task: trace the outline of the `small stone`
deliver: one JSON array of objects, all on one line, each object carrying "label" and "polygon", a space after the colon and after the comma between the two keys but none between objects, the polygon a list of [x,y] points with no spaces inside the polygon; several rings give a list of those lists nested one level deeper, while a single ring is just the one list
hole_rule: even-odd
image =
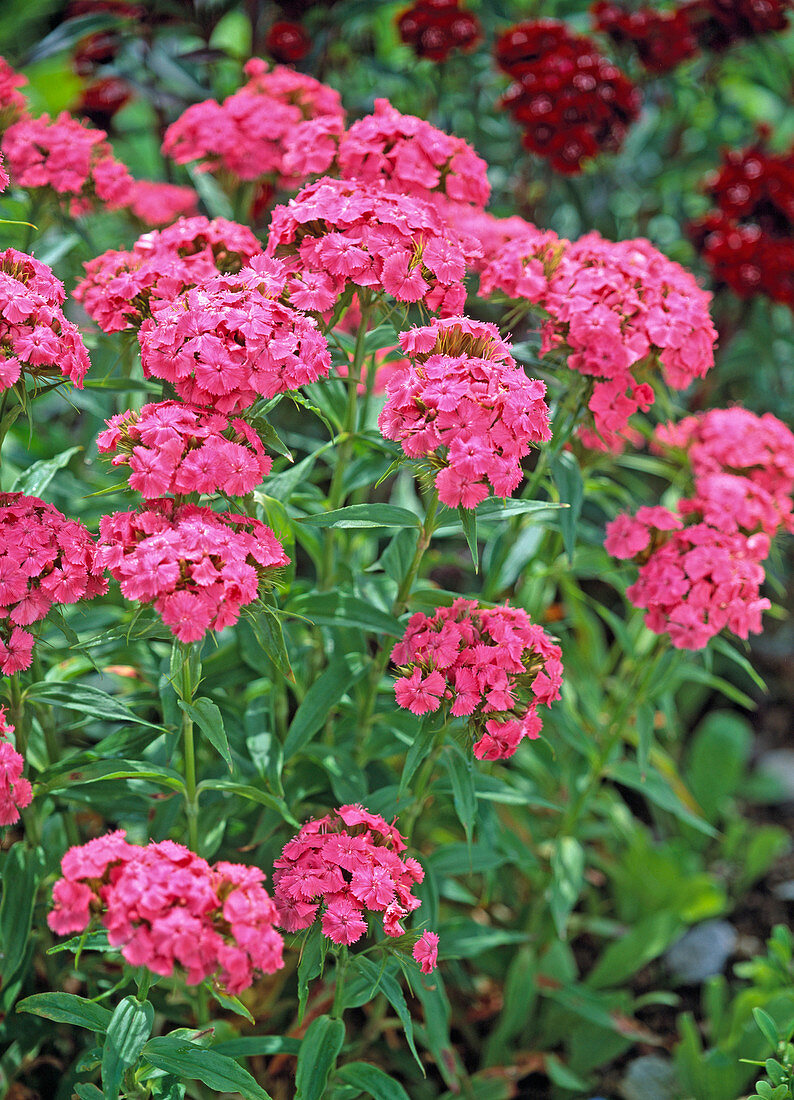
[{"label": "small stone", "polygon": [[794,750],[785,748],[767,751],[758,760],[757,769],[766,779],[774,782],[778,790],[778,800],[786,802],[794,802]]},{"label": "small stone", "polygon": [[715,919],[702,922],[688,930],[665,954],[665,960],[674,977],[681,983],[700,983],[713,976],[722,972],[728,959],[734,950],[739,936],[733,925],[723,920]]},{"label": "small stone", "polygon": [[658,1055],[647,1055],[634,1060],[630,1065],[620,1084],[620,1094],[623,1100],[676,1100],[681,1095],[679,1082],[673,1064]]}]

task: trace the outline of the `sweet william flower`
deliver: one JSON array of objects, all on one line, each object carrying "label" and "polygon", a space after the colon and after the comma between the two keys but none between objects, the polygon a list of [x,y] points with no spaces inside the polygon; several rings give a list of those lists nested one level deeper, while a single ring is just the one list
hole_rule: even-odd
[{"label": "sweet william flower", "polygon": [[435,472],[435,484],[441,501],[451,507],[473,508],[488,496],[488,483],[499,496],[510,496],[522,479],[521,458],[529,453],[530,445],[550,439],[549,411],[544,399],[546,385],[520,371],[494,326],[454,316],[401,334],[400,345],[407,358],[404,368],[395,370],[387,384],[387,400],[377,421],[384,437],[399,441],[408,458],[428,457]]},{"label": "sweet william flower", "polygon": [[5,709],[0,705],[0,826],[15,824],[20,818],[20,810],[26,808],[32,802],[32,790],[30,782],[21,776],[24,766],[24,757],[14,749],[7,737],[14,732],[14,727],[8,723]]},{"label": "sweet william flower", "polygon": [[418,962],[422,973],[429,974],[436,968],[437,963],[439,938],[437,934],[426,930],[414,946],[412,954],[414,959]]},{"label": "sweet william flower", "polygon": [[148,499],[167,495],[208,494],[244,495],[254,489],[271,469],[272,461],[265,451],[261,439],[250,425],[238,418],[230,418],[214,410],[173,401],[145,405],[139,412],[129,411],[113,416],[96,442],[101,453],[115,453],[112,465],[127,465],[130,470],[129,485]]},{"label": "sweet william flower", "polygon": [[454,717],[465,717],[476,740],[472,751],[480,759],[502,759],[513,755],[523,737],[536,739],[543,726],[536,709],[542,704],[549,705],[559,697],[562,675],[561,651],[540,626],[532,623],[524,610],[507,606],[487,609],[462,598],[428,616],[419,611],[410,618],[404,637],[393,647],[392,660],[402,673],[395,685],[396,702],[416,714],[437,710],[444,702]]},{"label": "sweet william flower", "polygon": [[107,930],[110,945],[120,947],[125,961],[168,977],[179,967],[189,985],[212,977],[227,993],[238,994],[251,985],[257,973],[271,974],[282,967],[283,941],[273,925],[277,918],[275,905],[263,887],[264,874],[256,868],[222,862],[212,865],[181,845],[168,841],[140,846],[128,843],[122,830],[68,850],[62,861],[62,875],[53,888],[54,907],[48,916],[49,927],[59,935],[85,931],[96,916]]},{"label": "sweet william flower", "polygon": [[186,643],[200,640],[210,629],[218,631],[238,621],[242,607],[257,600],[261,583],[268,583],[273,570],[289,564],[289,559],[270,528],[256,519],[230,513],[220,513],[190,504],[178,505],[168,498],[148,502],[138,512],[116,513],[101,519],[98,559],[119,582],[124,597],[152,604],[176,638]]},{"label": "sweet william flower", "polygon": [[422,881],[424,873],[416,859],[402,856],[406,843],[396,827],[360,805],[346,805],[320,819],[307,822],[284,847],[281,857],[276,860],[273,881],[280,926],[289,932],[309,928],[320,915],[322,933],[337,944],[348,946],[359,941],[367,930],[367,913],[381,914],[385,935],[396,938],[406,932],[401,922],[421,904],[413,892],[414,885]]}]

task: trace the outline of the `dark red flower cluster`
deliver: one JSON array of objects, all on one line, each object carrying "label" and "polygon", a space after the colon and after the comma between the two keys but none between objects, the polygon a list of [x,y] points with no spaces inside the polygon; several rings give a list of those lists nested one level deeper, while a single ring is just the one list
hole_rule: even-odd
[{"label": "dark red flower cluster", "polygon": [[629,124],[639,115],[640,92],[619,69],[599,53],[592,40],[571,33],[565,23],[553,20],[525,21],[510,28],[498,38],[495,49],[498,65],[514,80],[501,101],[524,131],[523,145],[536,155],[547,158],[557,171],[573,175],[581,171],[582,162],[603,151],[617,151],[623,143]]},{"label": "dark red flower cluster", "polygon": [[659,11],[652,8],[629,10],[609,0],[598,0],[591,9],[595,26],[619,45],[630,44],[635,48],[642,64],[647,70],[659,74],[669,72],[698,52],[698,43],[685,6]]},{"label": "dark red flower cluster", "polygon": [[482,34],[480,22],[474,15],[460,8],[457,0],[418,0],[412,6],[401,14],[398,20],[398,28],[402,41],[413,48],[418,57],[440,62],[445,61],[453,49],[470,50],[480,41]]},{"label": "dark red flower cluster", "polygon": [[303,59],[308,53],[311,47],[311,40],[305,29],[301,24],[289,21],[278,21],[272,24],[267,34],[265,42],[266,50],[275,61],[282,64],[293,64]]},{"label": "dark red flower cluster", "polygon": [[642,63],[648,70],[658,73],[668,72],[701,50],[723,50],[738,41],[759,35],[785,29],[788,24],[787,10],[792,7],[792,0],[692,0],[671,9],[659,11],[651,7],[629,10],[611,0],[600,0],[591,7],[595,26],[619,44],[629,43],[635,47]]},{"label": "dark red flower cluster", "polygon": [[748,149],[728,152],[724,157],[722,169],[707,180],[707,190],[716,206],[709,213],[690,225],[690,235],[712,271],[717,283],[730,287],[740,297],[748,298],[761,293],[794,309],[794,145],[785,155],[767,152],[762,139]]}]

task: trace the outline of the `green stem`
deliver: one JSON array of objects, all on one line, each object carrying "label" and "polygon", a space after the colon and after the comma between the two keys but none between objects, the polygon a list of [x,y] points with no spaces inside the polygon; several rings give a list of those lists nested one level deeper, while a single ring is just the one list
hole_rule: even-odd
[{"label": "green stem", "polygon": [[142,966],[141,971],[141,976],[138,982],[137,998],[140,1002],[144,1002],[147,998],[148,991],[150,987],[152,977],[152,973],[146,968]]},{"label": "green stem", "polygon": [[[425,516],[411,563],[399,586],[392,608],[392,614],[398,618],[406,609],[411,591],[425,553],[429,546],[436,526],[436,520],[439,503],[438,492],[434,487],[427,499]],[[388,663],[391,647],[386,645],[380,650],[371,667],[359,721],[359,741],[363,744],[372,722],[379,683]]]},{"label": "green stem", "polygon": [[[182,729],[185,781],[186,791],[185,796],[188,839],[188,847],[195,852],[198,847],[198,802],[195,745],[193,721],[187,711],[182,711]],[[182,701],[188,704],[192,703],[195,687],[192,681],[191,670],[192,647],[175,642],[174,646],[181,659],[181,681],[178,693]]]},{"label": "green stem", "polygon": [[[328,495],[329,510],[333,511],[341,507],[344,501],[344,477],[351,461],[357,430],[358,408],[358,388],[365,359],[365,345],[372,305],[368,294],[362,290],[360,295],[361,309],[361,319],[356,336],[353,355],[347,380],[347,402],[340,445]],[[319,583],[320,591],[327,591],[334,585],[334,561],[335,531],[329,528],[325,533]]]},{"label": "green stem", "polygon": [[344,997],[345,978],[349,960],[348,948],[343,944],[340,948],[335,976],[335,991],[333,1004],[330,1016],[335,1019],[341,1019],[344,1011],[343,1003]]}]

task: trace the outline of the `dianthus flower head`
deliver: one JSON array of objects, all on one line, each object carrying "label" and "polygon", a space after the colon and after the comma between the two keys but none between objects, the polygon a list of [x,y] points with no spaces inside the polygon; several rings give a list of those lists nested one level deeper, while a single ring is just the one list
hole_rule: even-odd
[{"label": "dianthus flower head", "polygon": [[528,378],[515,364],[507,344],[502,341],[495,326],[455,316],[400,334],[400,345],[408,357],[406,366],[392,375],[387,384],[387,400],[378,420],[384,437],[398,441],[409,458],[429,457],[436,471],[435,482],[441,501],[451,507],[475,508],[488,494],[488,482],[498,496],[510,496],[522,479],[521,458],[529,453],[530,444],[550,439],[544,382]]},{"label": "dianthus flower head", "polygon": [[282,64],[293,64],[303,59],[308,53],[311,47],[311,38],[302,24],[285,20],[280,20],[270,25],[265,41],[266,50],[276,61]]},{"label": "dianthus flower head", "polygon": [[53,604],[68,604],[103,594],[107,587],[91,535],[80,522],[68,519],[53,506],[37,498],[17,493],[0,494],[0,671],[7,675],[28,668],[31,662],[34,636],[25,628],[45,617]]},{"label": "dianthus flower head", "polygon": [[130,468],[129,485],[148,499],[170,495],[207,494],[224,493],[229,496],[241,496],[253,490],[270,470],[272,462],[255,430],[243,420],[229,417],[213,410],[176,401],[146,404],[141,410],[117,414],[107,421],[108,427],[96,440],[101,453],[114,453],[113,466],[124,465]]},{"label": "dianthus flower head", "polygon": [[63,877],[56,882],[53,891],[54,908],[47,917],[50,928],[60,935],[85,931],[96,917],[107,930],[110,944],[119,948],[129,965],[142,966],[165,977],[180,969],[191,986],[210,978],[226,992],[235,995],[251,985],[257,973],[271,974],[282,967],[283,940],[274,927],[278,911],[262,885],[264,873],[255,868],[221,862],[212,865],[181,845],[168,840],[143,846],[129,844],[121,830],[69,850],[62,861]]},{"label": "dianthus flower head", "polygon": [[626,595],[634,606],[646,609],[645,624],[656,634],[667,634],[676,648],[700,649],[725,628],[742,638],[761,631],[761,613],[772,605],[759,595],[765,574],[761,563],[769,553],[769,537],[764,533],[747,534],[713,526],[708,522],[700,522],[684,527],[679,516],[663,508],[641,508],[636,517],[618,516],[608,527],[606,549],[619,558],[633,558],[639,565],[638,580],[627,589]]},{"label": "dianthus flower head", "polygon": [[375,99],[375,112],[356,121],[340,137],[337,150],[333,150],[326,162],[313,169],[320,174],[328,172],[335,160],[335,170],[331,174],[372,183],[382,180],[395,192],[429,200],[438,197],[482,207],[486,206],[490,193],[486,164],[465,141],[438,129],[424,119],[399,113],[387,99]]},{"label": "dianthus flower head", "polygon": [[9,177],[7,172],[5,169],[3,161],[2,154],[0,154],[0,192],[4,191],[9,183]]},{"label": "dianthus flower head", "polygon": [[55,277],[50,268],[24,253],[9,248],[0,254],[0,390],[7,390],[23,377],[49,380],[60,375],[71,380],[80,388],[90,365],[88,354],[77,327],[65,317],[60,305],[64,302],[63,285]]},{"label": "dianthus flower head", "polygon": [[764,137],[745,149],[725,152],[721,169],[705,179],[705,189],[715,205],[711,211],[689,225],[689,235],[707,263],[718,286],[726,286],[742,298],[764,295],[794,309],[794,147],[778,154],[768,151]]},{"label": "dianthus flower head", "polygon": [[101,519],[98,558],[119,582],[124,597],[152,604],[167,627],[182,642],[200,641],[210,629],[218,631],[238,621],[242,607],[257,600],[261,584],[269,583],[273,570],[288,564],[289,559],[271,529],[256,519],[229,513],[219,513],[191,504],[176,505],[168,498],[148,502],[139,511],[109,515]]},{"label": "dianthus flower head", "polygon": [[792,497],[794,490],[794,433],[770,412],[759,416],[740,406],[690,416],[675,424],[659,425],[654,434],[651,448],[658,452],[682,452],[694,478],[694,497],[681,503],[682,511],[701,515],[706,522],[730,531],[741,530],[748,535],[760,529],[772,538],[780,528],[794,529]]},{"label": "dianthus flower head", "polygon": [[27,98],[19,89],[28,84],[28,79],[23,75],[15,71],[4,58],[0,57],[0,132],[4,131],[11,124],[27,111]]},{"label": "dianthus flower head", "polygon": [[143,323],[139,333],[144,374],[171,382],[179,398],[226,413],[239,411],[252,405],[258,397],[268,398],[313,382],[328,374],[331,359],[327,343],[313,318],[275,299],[282,293],[287,275],[282,263],[268,257],[257,257],[236,276],[214,278],[168,302],[151,303],[153,318]]},{"label": "dianthus flower head", "polygon": [[165,229],[151,231],[138,238],[130,251],[109,250],[85,264],[86,275],[76,287],[74,295],[101,329],[108,333],[138,327],[152,315],[153,302],[174,300],[186,290],[221,274],[235,274],[263,251],[259,242],[248,227],[220,218],[213,219],[198,216],[180,219]]},{"label": "dianthus flower head", "polygon": [[14,726],[8,724],[5,709],[0,705],[0,826],[15,824],[19,819],[19,811],[27,807],[32,800],[32,790],[30,782],[21,776],[24,766],[24,758],[14,748],[7,739],[14,731]]},{"label": "dianthus flower head", "polygon": [[220,103],[211,99],[192,105],[167,129],[162,148],[163,153],[180,164],[199,161],[202,170],[224,173],[236,180],[260,180],[267,177],[285,187],[298,186],[300,182],[284,164],[285,149],[301,142],[312,122],[320,119],[338,132],[344,124],[344,114],[338,92],[306,75],[279,66],[270,71],[260,59],[253,59],[246,64],[247,84]]},{"label": "dianthus flower head", "polygon": [[403,42],[411,46],[418,58],[426,58],[435,62],[445,62],[453,50],[471,51],[482,39],[482,28],[478,18],[459,6],[459,0],[417,0],[414,4],[400,14],[397,21],[398,31]]},{"label": "dianthus flower head", "polygon": [[280,927],[292,932],[307,928],[320,916],[323,933],[337,944],[349,945],[360,939],[367,930],[366,913],[381,913],[385,934],[395,938],[406,932],[400,922],[421,904],[413,892],[414,885],[422,881],[424,873],[416,859],[401,856],[406,844],[396,827],[359,805],[346,805],[318,820],[309,821],[284,847],[281,857],[275,861],[273,880]]},{"label": "dianthus flower head", "polygon": [[169,225],[180,217],[196,217],[198,197],[194,188],[157,181],[134,180],[131,188],[129,208],[132,214],[148,226],[157,227]]},{"label": "dianthus flower head", "polygon": [[785,30],[788,25],[788,12],[791,7],[791,0],[686,0],[681,9],[701,47],[707,50],[721,51],[744,39],[750,39],[763,34]]},{"label": "dianthus flower head", "polygon": [[450,607],[438,608],[431,617],[417,611],[409,621],[404,637],[393,649],[391,657],[401,674],[394,687],[397,704],[420,716],[449,703],[452,716],[466,717],[475,739],[474,754],[480,759],[503,759],[513,755],[523,737],[538,738],[542,725],[537,706],[558,700],[563,673],[560,649],[539,625],[533,624],[523,609],[506,606],[487,609],[460,597]]},{"label": "dianthus flower head", "polygon": [[375,292],[383,292],[403,302],[424,302],[428,309],[450,315],[459,312],[465,299],[464,276],[469,256],[460,240],[434,205],[418,197],[396,194],[382,180],[370,183],[323,178],[303,189],[296,197],[273,211],[266,253],[283,259],[289,271],[288,291],[291,303],[300,308],[326,311],[351,284]]},{"label": "dianthus flower head", "polygon": [[626,431],[630,416],[654,403],[659,368],[666,384],[682,390],[712,367],[716,331],[709,315],[710,295],[698,286],[693,276],[642,239],[611,242],[592,232],[573,243],[519,237],[509,243],[484,271],[481,282],[486,294],[498,290],[541,307],[544,313],[542,354],[553,351],[591,382],[588,403],[594,427],[608,445]]},{"label": "dianthus flower head", "polygon": [[2,139],[2,149],[12,181],[17,186],[29,189],[47,188],[65,202],[72,216],[83,216],[99,205],[113,211],[130,205],[132,179],[126,167],[115,158],[104,131],[93,129],[63,112],[53,121],[46,113],[38,118],[25,117],[9,126]]},{"label": "dianthus flower head", "polygon": [[566,174],[580,173],[583,163],[602,151],[617,151],[622,145],[629,126],[639,115],[641,100],[639,91],[620,70],[600,54],[592,40],[571,33],[566,23],[553,20],[535,20],[514,25],[497,39],[495,50],[497,63],[514,81],[502,98],[502,105],[507,108],[524,131],[523,144],[532,152],[547,159],[556,171]]},{"label": "dianthus flower head", "polygon": [[612,0],[598,0],[591,8],[595,26],[619,45],[632,44],[642,64],[648,71],[658,74],[669,72],[698,52],[698,44],[686,5],[661,11],[649,7],[630,10]]}]

